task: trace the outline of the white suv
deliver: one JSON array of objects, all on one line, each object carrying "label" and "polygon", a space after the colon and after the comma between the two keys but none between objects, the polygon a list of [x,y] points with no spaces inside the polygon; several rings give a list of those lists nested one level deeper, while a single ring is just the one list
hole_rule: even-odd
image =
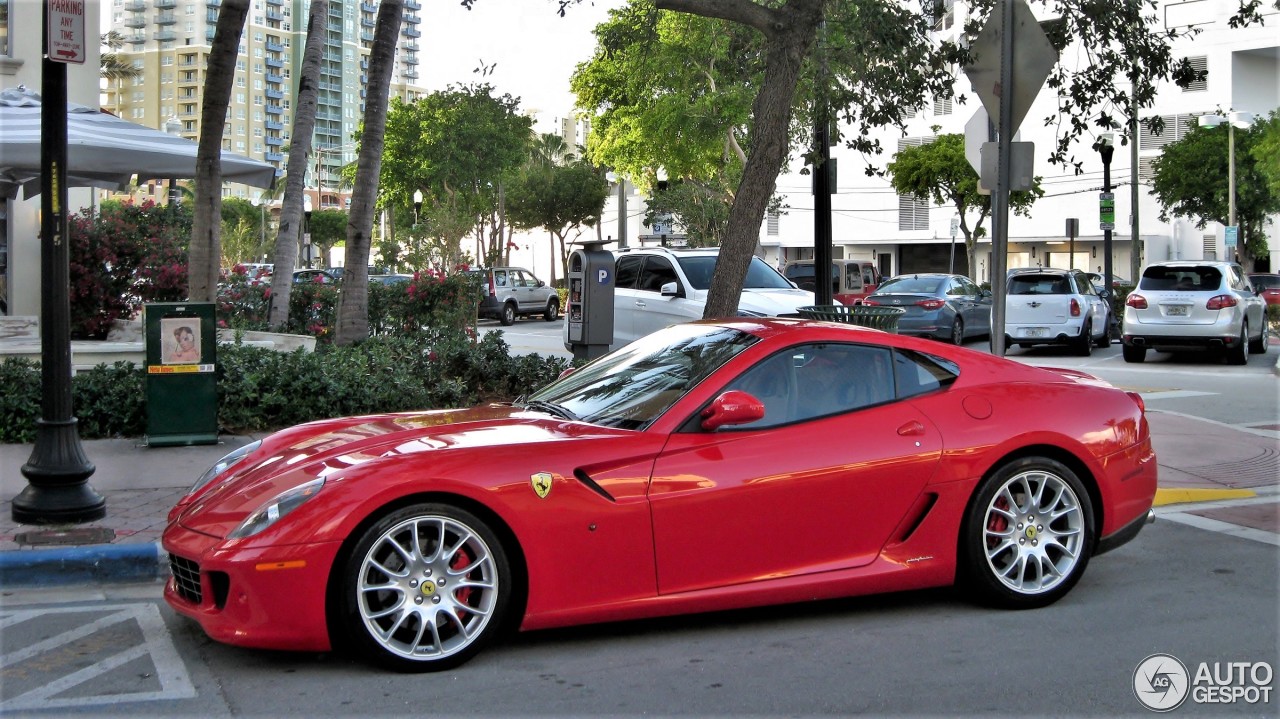
[{"label": "white suv", "polygon": [[1267,350],[1268,338],[1265,317],[1265,301],[1251,284],[1238,264],[1218,261],[1171,261],[1154,263],[1145,268],[1136,288],[1127,295],[1122,327],[1123,355],[1126,362],[1142,362],[1148,349],[1175,351],[1194,349],[1224,351],[1230,364],[1246,364],[1248,352],[1263,353]]},{"label": "white suv", "polygon": [[1039,269],[1017,269],[1009,271],[1005,306],[1006,318],[1006,346],[1016,345],[1020,347],[1047,344],[1067,345],[1083,356],[1089,356],[1093,346],[1110,347],[1110,303],[1100,296],[1082,271],[1044,268]]},{"label": "white suv", "polygon": [[[679,249],[655,248],[636,248],[617,252],[615,266],[614,337],[613,349],[670,325],[701,319],[720,248]],[[796,308],[815,304],[814,293],[800,289],[758,257],[753,256],[738,307],[739,316],[799,316]]]}]

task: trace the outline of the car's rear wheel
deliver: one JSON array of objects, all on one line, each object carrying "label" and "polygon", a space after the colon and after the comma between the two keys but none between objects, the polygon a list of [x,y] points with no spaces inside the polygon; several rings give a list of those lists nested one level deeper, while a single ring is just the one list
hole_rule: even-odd
[{"label": "car's rear wheel", "polygon": [[408,506],[382,517],[361,536],[347,561],[340,582],[340,625],[353,648],[367,659],[400,671],[434,671],[455,667],[469,659],[502,630],[514,586],[507,556],[496,534],[478,517],[452,505],[431,503]]},{"label": "car's rear wheel", "polygon": [[1077,355],[1087,357],[1091,355],[1093,343],[1092,334],[1092,326],[1091,321],[1086,320],[1082,328],[1080,336],[1074,341],[1074,350]]},{"label": "car's rear wheel", "polygon": [[516,308],[514,303],[509,302],[503,305],[500,317],[500,321],[502,325],[507,326],[513,325],[516,320]]},{"label": "car's rear wheel", "polygon": [[1249,346],[1249,352],[1256,354],[1262,354],[1267,351],[1269,343],[1269,329],[1264,318],[1262,330],[1259,337],[1256,341],[1250,341]]},{"label": "car's rear wheel", "polygon": [[1147,351],[1144,347],[1125,345],[1122,348],[1123,359],[1129,363],[1140,363],[1144,362]]},{"label": "car's rear wheel", "polygon": [[967,586],[981,602],[1009,608],[1032,608],[1048,605],[1065,595],[1083,575],[1094,546],[1094,516],[1090,497],[1082,482],[1069,467],[1048,457],[1024,457],[1001,467],[981,484],[967,511],[961,538],[960,561]]},{"label": "car's rear wheel", "polygon": [[559,303],[558,298],[551,298],[548,302],[544,317],[547,322],[555,321],[559,315]]},{"label": "car's rear wheel", "polygon": [[950,331],[950,339],[951,343],[958,346],[963,345],[964,337],[964,327],[963,320],[957,316],[953,321]]},{"label": "car's rear wheel", "polygon": [[1227,363],[1233,365],[1243,365],[1247,363],[1248,337],[1248,326],[1247,321],[1242,321],[1242,327],[1240,336],[1234,346],[1227,349],[1226,354]]}]

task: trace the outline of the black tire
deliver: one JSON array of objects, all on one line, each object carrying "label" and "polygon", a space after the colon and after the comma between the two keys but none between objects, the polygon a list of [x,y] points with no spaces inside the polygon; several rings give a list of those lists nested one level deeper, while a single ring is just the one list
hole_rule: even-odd
[{"label": "black tire", "polygon": [[[1035,608],[1050,605],[1069,592],[1083,574],[1094,549],[1094,515],[1090,495],[1073,471],[1054,459],[1034,456],[1021,458],[1000,467],[980,485],[965,513],[958,554],[961,583],[983,604],[1014,609]],[[1046,514],[1054,516],[1049,522],[1043,522]]]},{"label": "black tire", "polygon": [[514,303],[508,302],[503,306],[499,320],[502,325],[509,326],[514,324],[517,316],[516,307]]},{"label": "black tire", "polygon": [[1092,329],[1091,321],[1086,320],[1079,337],[1073,343],[1073,348],[1076,355],[1086,357],[1091,355],[1093,344],[1093,340],[1091,335]]},{"label": "black tire", "polygon": [[550,298],[543,318],[548,322],[552,322],[559,318],[559,302],[558,298]]},{"label": "black tire", "polygon": [[1249,343],[1249,351],[1254,354],[1265,354],[1269,345],[1269,329],[1264,318],[1263,328],[1258,339]]},{"label": "black tire", "polygon": [[1248,345],[1248,326],[1247,321],[1243,321],[1241,332],[1239,339],[1234,346],[1226,350],[1226,358],[1227,364],[1234,365],[1243,365],[1247,364]]},{"label": "black tire", "polygon": [[956,317],[951,326],[949,337],[951,344],[958,346],[962,346],[964,342],[964,325],[963,321],[960,317]]},{"label": "black tire", "polygon": [[1146,348],[1126,344],[1122,348],[1123,360],[1128,363],[1140,363],[1144,362],[1147,350]]},{"label": "black tire", "polygon": [[480,518],[451,504],[427,503],[400,508],[379,519],[362,534],[335,578],[334,610],[339,613],[330,626],[341,635],[339,645],[349,647],[363,658],[393,670],[415,672],[444,670],[462,665],[505,629],[505,616],[510,607],[515,586],[507,554],[496,534]]}]

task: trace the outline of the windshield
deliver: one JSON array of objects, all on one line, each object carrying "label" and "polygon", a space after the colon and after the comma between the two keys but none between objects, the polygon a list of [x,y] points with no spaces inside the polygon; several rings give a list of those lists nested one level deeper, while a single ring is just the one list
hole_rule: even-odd
[{"label": "windshield", "polygon": [[583,367],[533,394],[528,401],[552,403],[584,421],[624,429],[642,429],[656,419],[688,391],[743,350],[757,342],[757,337],[738,330],[706,325],[687,324],[673,326],[644,337]]},{"label": "windshield", "polygon": [[[743,287],[747,289],[792,289],[791,283],[774,269],[758,257],[752,257]],[[705,256],[678,257],[677,259],[690,284],[695,290],[708,290],[718,256]]]},{"label": "windshield", "polygon": [[886,281],[872,294],[875,295],[901,293],[922,294],[932,294],[936,293],[942,281],[942,278],[931,277],[905,276],[890,279]]}]

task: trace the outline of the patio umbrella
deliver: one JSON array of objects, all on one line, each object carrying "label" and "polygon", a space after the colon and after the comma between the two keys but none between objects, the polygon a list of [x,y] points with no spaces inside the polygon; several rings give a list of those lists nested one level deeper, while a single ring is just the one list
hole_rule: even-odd
[{"label": "patio umbrella", "polygon": [[[192,178],[196,175],[197,143],[125,120],[100,110],[72,103],[67,104],[67,185],[123,189],[135,173],[140,182],[155,178]],[[0,91],[0,195],[13,198],[22,188],[27,199],[40,193],[41,153],[41,102],[39,94],[20,86]],[[276,169],[270,164],[225,151],[221,155],[222,179],[268,189],[275,180]]]}]

